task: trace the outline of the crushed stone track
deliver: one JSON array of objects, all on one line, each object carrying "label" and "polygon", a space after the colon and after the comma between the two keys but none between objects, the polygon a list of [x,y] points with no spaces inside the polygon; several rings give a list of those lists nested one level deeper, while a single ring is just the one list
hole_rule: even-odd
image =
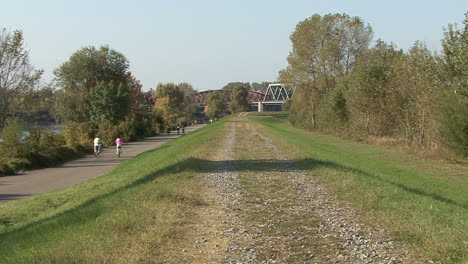
[{"label": "crushed stone track", "polygon": [[[411,258],[411,254],[400,245],[391,240],[385,229],[366,226],[360,220],[360,216],[348,205],[340,201],[323,188],[317,180],[306,172],[295,167],[292,161],[288,161],[271,139],[262,134],[250,125],[248,127],[255,136],[258,143],[262,144],[269,152],[269,156],[277,161],[274,170],[264,174],[260,172],[239,170],[236,158],[236,147],[240,144],[238,126],[240,121],[246,122],[243,114],[227,123],[229,130],[218,157],[219,165],[205,176],[206,187],[213,189],[224,210],[223,222],[226,226],[222,233],[231,243],[224,251],[223,263],[416,263],[420,263]],[[247,189],[242,184],[241,177],[247,177],[256,184],[263,196],[252,202]],[[268,184],[279,182],[284,185],[284,190],[290,193],[291,197],[280,198],[269,195]],[[260,219],[248,220],[250,216],[259,213],[267,214],[271,212],[271,219],[264,220]],[[285,228],[284,222],[291,221],[291,216],[298,226],[288,227],[282,233],[276,229]],[[308,217],[318,219],[319,223],[314,225],[312,221],[305,221]],[[316,245],[311,248],[305,248],[309,244]],[[247,132],[243,126],[242,133]]]}]

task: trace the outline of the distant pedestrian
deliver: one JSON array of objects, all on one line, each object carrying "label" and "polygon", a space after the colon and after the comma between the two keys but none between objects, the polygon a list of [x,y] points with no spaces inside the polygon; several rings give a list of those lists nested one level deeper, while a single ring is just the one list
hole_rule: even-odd
[{"label": "distant pedestrian", "polygon": [[182,125],[182,134],[185,134],[185,125]]},{"label": "distant pedestrian", "polygon": [[178,135],[179,135],[180,127],[179,125],[176,126],[177,134]]}]

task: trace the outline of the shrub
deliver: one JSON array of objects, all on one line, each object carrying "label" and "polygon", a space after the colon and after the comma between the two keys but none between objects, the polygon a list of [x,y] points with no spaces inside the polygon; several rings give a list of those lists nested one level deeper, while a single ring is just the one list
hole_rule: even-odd
[{"label": "shrub", "polygon": [[21,142],[23,135],[25,124],[23,121],[17,118],[11,118],[6,121],[6,123],[0,135],[0,138],[3,140],[0,145],[0,160],[5,161],[10,158],[19,156],[21,152]]},{"label": "shrub", "polygon": [[125,142],[131,141],[137,139],[137,135],[135,129],[134,130],[134,125],[132,121],[132,119],[127,119],[125,120],[119,124],[118,129],[118,130],[120,133],[120,135]]},{"label": "shrub", "polygon": [[23,143],[25,152],[29,152],[46,151],[50,149],[58,146],[62,146],[66,144],[65,136],[61,134],[56,134],[49,130],[37,128],[33,128],[29,130],[30,134]]},{"label": "shrub", "polygon": [[115,125],[108,121],[104,121],[106,122],[102,122],[99,126],[99,137],[104,141],[105,145],[109,146],[113,145],[115,139],[119,134],[119,126]]},{"label": "shrub", "polygon": [[31,168],[31,164],[30,161],[24,158],[13,158],[7,162],[7,164],[14,172],[18,172],[26,170]]},{"label": "shrub", "polygon": [[92,146],[92,141],[94,137],[97,130],[95,126],[90,122],[85,122],[83,123],[69,123],[64,127],[63,135],[66,145],[73,148],[80,144]]},{"label": "shrub", "polygon": [[11,168],[11,167],[6,164],[0,163],[0,176],[5,176],[14,174],[14,172]]},{"label": "shrub", "polygon": [[282,110],[285,111],[289,111],[291,107],[292,101],[293,100],[289,99],[285,101],[282,107]]}]

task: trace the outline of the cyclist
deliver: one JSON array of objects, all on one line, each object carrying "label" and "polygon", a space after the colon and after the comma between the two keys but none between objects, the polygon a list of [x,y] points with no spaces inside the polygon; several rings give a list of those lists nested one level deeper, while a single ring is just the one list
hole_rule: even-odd
[{"label": "cyclist", "polygon": [[116,138],[115,142],[116,146],[116,154],[120,157],[121,152],[122,154],[122,149],[123,141],[120,136],[120,135]]},{"label": "cyclist", "polygon": [[98,136],[96,136],[93,142],[94,144],[94,154],[97,158],[97,155],[100,155],[102,146],[102,139]]}]

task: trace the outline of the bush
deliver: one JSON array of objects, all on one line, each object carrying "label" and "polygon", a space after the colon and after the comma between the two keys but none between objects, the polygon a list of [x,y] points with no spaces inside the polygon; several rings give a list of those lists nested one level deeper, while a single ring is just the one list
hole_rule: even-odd
[{"label": "bush", "polygon": [[104,121],[106,122],[102,122],[99,126],[99,136],[107,146],[110,146],[114,144],[114,140],[116,139],[119,134],[119,126],[115,125],[108,121]]},{"label": "bush", "polygon": [[25,124],[23,121],[17,118],[11,118],[6,121],[6,123],[4,127],[0,134],[0,138],[3,140],[0,145],[0,160],[6,161],[10,158],[15,157],[19,157],[21,153],[21,142],[23,135]]},{"label": "bush", "polygon": [[14,172],[11,168],[11,167],[6,164],[1,163],[0,166],[0,176],[5,176],[14,174]]},{"label": "bush", "polygon": [[282,107],[282,110],[285,111],[289,111],[291,107],[292,101],[293,100],[289,99],[285,101]]},{"label": "bush", "polygon": [[76,148],[77,145],[87,145],[92,146],[92,141],[97,131],[96,127],[90,122],[85,122],[83,123],[69,123],[64,127],[63,135],[66,145],[72,148]]},{"label": "bush", "polygon": [[31,164],[30,161],[24,158],[13,158],[7,162],[7,165],[15,172],[19,172],[24,171],[31,168]]},{"label": "bush", "polygon": [[29,130],[30,134],[23,142],[24,146],[24,151],[29,152],[46,151],[50,149],[58,146],[62,146],[66,144],[65,136],[61,134],[56,134],[49,130],[42,129],[38,128],[33,128]]},{"label": "bush", "polygon": [[137,136],[134,125],[132,121],[132,119],[127,119],[125,120],[119,124],[118,129],[118,130],[120,133],[121,138],[126,142],[132,141],[137,139]]}]

